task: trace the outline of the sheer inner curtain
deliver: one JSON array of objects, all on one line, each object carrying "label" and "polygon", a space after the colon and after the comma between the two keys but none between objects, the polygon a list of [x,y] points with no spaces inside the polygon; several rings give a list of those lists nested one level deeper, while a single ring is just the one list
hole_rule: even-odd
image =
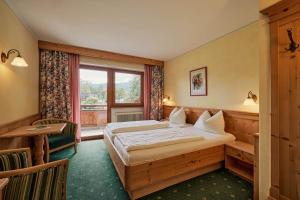
[{"label": "sheer inner curtain", "polygon": [[70,54],[63,52],[48,50],[41,49],[40,52],[40,106],[42,118],[57,118],[61,119],[70,120],[78,124],[79,128],[76,137],[76,139],[80,141],[80,113],[79,80],[79,55]]},{"label": "sheer inner curtain", "polygon": [[145,76],[144,81],[144,118],[146,119],[150,119],[159,120],[163,119],[163,101],[164,89],[164,68],[161,66],[145,65],[145,73],[144,71]]}]

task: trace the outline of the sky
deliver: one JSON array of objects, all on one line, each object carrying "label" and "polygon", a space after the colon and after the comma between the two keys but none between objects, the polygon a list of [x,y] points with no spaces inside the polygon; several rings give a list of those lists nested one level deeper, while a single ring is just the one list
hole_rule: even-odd
[{"label": "sky", "polygon": [[[95,84],[107,83],[107,73],[106,71],[102,71],[85,69],[80,69],[80,79],[83,80],[88,81]],[[135,75],[131,74],[130,75],[122,73],[116,73],[116,82],[118,83],[127,82],[131,80]]]}]

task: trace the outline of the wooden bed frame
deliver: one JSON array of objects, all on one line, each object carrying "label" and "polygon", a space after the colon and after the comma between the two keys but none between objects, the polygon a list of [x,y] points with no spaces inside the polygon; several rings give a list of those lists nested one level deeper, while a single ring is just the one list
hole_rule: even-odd
[{"label": "wooden bed frame", "polygon": [[[118,174],[125,189],[128,193],[131,199],[136,199],[170,186],[203,174],[213,171],[222,167],[224,159],[224,145],[217,146],[201,150],[170,157],[142,164],[130,166],[126,165],[124,161],[114,145],[110,137],[104,134],[104,140],[111,158]],[[233,111],[224,111],[225,131],[234,134],[238,140],[253,144],[253,134],[258,132],[258,113],[252,113]],[[191,108],[186,108],[187,122],[190,123],[194,123],[205,109],[212,113],[216,113],[219,110],[213,109]],[[170,106],[164,106],[164,117],[167,118],[174,107]]]}]

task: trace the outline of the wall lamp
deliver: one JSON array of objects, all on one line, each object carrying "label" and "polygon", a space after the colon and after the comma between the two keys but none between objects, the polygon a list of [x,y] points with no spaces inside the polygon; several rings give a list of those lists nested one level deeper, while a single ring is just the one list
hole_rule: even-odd
[{"label": "wall lamp", "polygon": [[21,57],[20,52],[16,49],[12,49],[8,51],[6,55],[3,51],[1,54],[1,60],[4,64],[10,56],[10,55],[14,53],[18,54],[17,55],[13,60],[11,63],[11,65],[18,67],[28,67],[28,65],[24,59],[24,58]]},{"label": "wall lamp", "polygon": [[170,100],[170,96],[164,96],[163,101],[163,103],[165,103],[169,101]]},{"label": "wall lamp", "polygon": [[256,105],[257,97],[252,91],[249,91],[247,98],[245,99],[243,105],[249,106],[252,105]]}]

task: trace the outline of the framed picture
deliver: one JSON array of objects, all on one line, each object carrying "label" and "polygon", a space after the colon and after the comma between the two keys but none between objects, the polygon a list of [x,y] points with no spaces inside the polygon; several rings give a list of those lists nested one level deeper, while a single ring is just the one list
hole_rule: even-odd
[{"label": "framed picture", "polygon": [[207,67],[204,67],[190,71],[190,96],[207,96]]}]

